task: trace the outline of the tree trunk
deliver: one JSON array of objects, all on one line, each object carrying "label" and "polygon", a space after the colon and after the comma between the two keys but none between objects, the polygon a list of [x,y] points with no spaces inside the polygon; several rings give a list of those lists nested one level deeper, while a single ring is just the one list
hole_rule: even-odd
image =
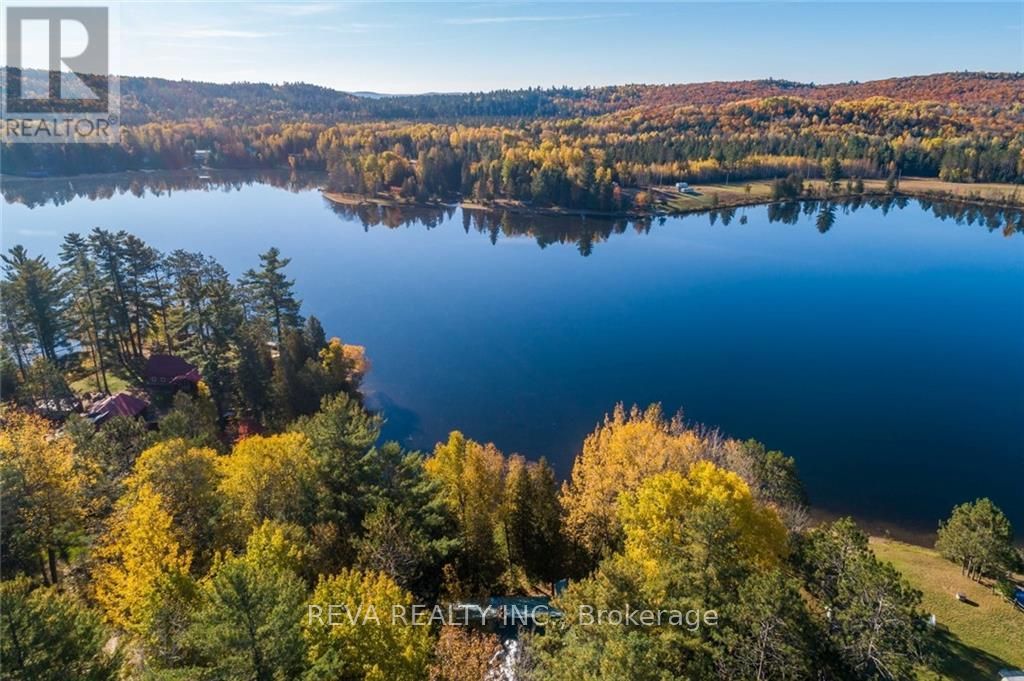
[{"label": "tree trunk", "polygon": [[59,576],[57,566],[57,559],[56,552],[51,548],[47,548],[47,554],[50,573],[52,583],[55,585],[59,582]]},{"label": "tree trunk", "polygon": [[174,350],[169,329],[169,323],[167,311],[167,305],[164,294],[163,285],[158,273],[154,275],[158,295],[158,302],[163,325],[164,336],[167,353],[172,354]]},{"label": "tree trunk", "polygon": [[39,560],[38,567],[42,580],[44,586],[50,586],[51,584],[49,574],[47,570],[46,561],[43,557],[41,552],[36,556]]},{"label": "tree trunk", "polygon": [[100,341],[100,331],[95,302],[92,295],[92,292],[87,290],[87,297],[89,305],[92,324],[92,333],[98,364],[97,368],[99,372],[102,384],[101,391],[105,393],[109,394],[109,387],[106,374],[106,365]]}]

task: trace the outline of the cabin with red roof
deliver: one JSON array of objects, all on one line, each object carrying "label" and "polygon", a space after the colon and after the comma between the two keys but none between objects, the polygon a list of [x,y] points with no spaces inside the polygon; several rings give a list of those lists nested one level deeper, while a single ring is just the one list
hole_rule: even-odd
[{"label": "cabin with red roof", "polygon": [[179,356],[166,354],[152,354],[147,360],[144,370],[145,383],[148,388],[163,388],[176,389],[187,388],[194,389],[195,385],[201,380],[201,374],[195,366]]},{"label": "cabin with red roof", "polygon": [[114,416],[126,416],[132,418],[136,418],[143,415],[151,404],[145,400],[126,392],[121,392],[105,398],[93,404],[87,413],[87,417],[97,426]]}]

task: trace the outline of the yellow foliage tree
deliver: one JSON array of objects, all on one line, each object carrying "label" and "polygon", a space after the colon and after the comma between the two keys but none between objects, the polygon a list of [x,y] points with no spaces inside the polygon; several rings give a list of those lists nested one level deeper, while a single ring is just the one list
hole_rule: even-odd
[{"label": "yellow foliage tree", "polygon": [[349,383],[354,368],[349,358],[346,354],[346,346],[336,337],[332,337],[326,346],[319,351],[319,357],[321,361],[321,365],[327,378],[332,385],[343,386]]},{"label": "yellow foliage tree", "polygon": [[665,419],[659,404],[642,410],[635,406],[627,412],[620,403],[597,429],[586,438],[582,452],[575,461],[570,480],[563,488],[563,504],[566,511],[566,530],[569,537],[595,560],[619,547],[621,540],[621,528],[616,511],[617,498],[621,493],[635,491],[642,482],[652,475],[667,471],[685,472],[702,454],[705,444],[698,434],[685,428],[680,419]]},{"label": "yellow foliage tree", "polygon": [[191,552],[201,570],[207,566],[214,552],[224,542],[218,530],[220,511],[218,456],[211,448],[190,447],[185,440],[175,439],[156,444],[143,452],[136,461],[133,472],[126,481],[126,498],[131,499],[142,487],[149,486],[161,497],[161,507],[171,516],[183,547]]},{"label": "yellow foliage tree", "polygon": [[625,535],[624,555],[627,561],[640,565],[651,578],[667,571],[695,575],[693,581],[711,586],[741,568],[765,569],[779,565],[787,550],[786,530],[773,510],[757,504],[747,484],[736,474],[704,461],[694,465],[686,476],[677,472],[667,472],[650,477],[633,493],[620,497],[619,516]]},{"label": "yellow foliage tree", "polygon": [[4,561],[9,566],[43,575],[44,580],[56,583],[59,578],[57,559],[71,544],[82,523],[84,501],[83,490],[86,479],[76,466],[73,445],[69,438],[53,433],[48,422],[41,417],[13,409],[3,409],[0,413],[0,478],[3,486],[3,531]]},{"label": "yellow foliage tree", "polygon": [[287,522],[297,520],[310,497],[315,473],[315,461],[310,452],[308,441],[303,434],[294,432],[265,437],[253,436],[239,442],[229,455],[221,458],[219,464],[222,475],[220,488],[239,536],[243,538],[266,519]]},{"label": "yellow foliage tree", "polygon": [[130,503],[122,505],[115,518],[113,526],[96,553],[103,562],[96,572],[96,598],[109,621],[126,630],[144,636],[151,636],[162,601],[171,600],[187,588],[192,558],[190,551],[184,549],[172,516],[164,507],[164,500],[151,484],[146,483],[137,488]]},{"label": "yellow foliage tree", "polygon": [[485,586],[499,575],[508,561],[504,551],[505,543],[500,538],[502,502],[504,493],[505,458],[493,444],[481,444],[466,438],[460,431],[452,431],[447,442],[437,444],[432,456],[424,463],[427,474],[440,482],[443,498],[458,523],[467,564],[473,566],[473,575],[480,583],[474,586]]},{"label": "yellow foliage tree", "polygon": [[310,677],[338,679],[365,679],[369,681],[419,681],[427,677],[432,645],[430,626],[414,626],[413,597],[384,573],[345,569],[335,576],[321,579],[312,596],[304,628],[310,664]]},{"label": "yellow foliage tree", "polygon": [[255,566],[270,566],[288,570],[299,575],[305,574],[308,570],[311,559],[311,552],[309,539],[301,526],[269,520],[265,520],[247,539],[244,559]]}]

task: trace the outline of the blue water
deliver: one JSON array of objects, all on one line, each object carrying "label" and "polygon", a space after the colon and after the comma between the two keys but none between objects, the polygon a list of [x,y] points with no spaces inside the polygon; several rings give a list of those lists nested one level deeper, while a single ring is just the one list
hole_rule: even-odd
[{"label": "blue water", "polygon": [[[392,228],[338,213],[315,190],[289,191],[257,183],[234,190],[176,191],[161,196],[124,194],[31,207],[15,203],[3,205],[4,247],[18,243],[54,259],[63,233],[99,227],[130,230],[164,252],[181,247],[214,255],[235,275],[257,263],[257,254],[276,244],[288,256],[305,312],[320,316],[329,334],[366,346],[374,368],[366,385],[370,403],[382,407],[389,419],[386,435],[425,449],[454,429],[531,457],[548,456],[565,475],[588,432],[616,402],[662,402],[668,413],[683,408],[687,418],[720,427],[728,436],[754,437],[795,457],[814,504],[826,511],[928,532],[958,502],[989,495],[1024,531],[1024,495],[1019,487],[1024,441],[1024,233],[1005,234],[998,218],[944,219],[918,205],[835,209],[835,225],[821,234],[815,213],[795,215],[795,223],[771,222],[765,206],[738,211],[725,225],[721,216],[696,215],[637,226],[590,220],[509,220],[496,230],[455,208]],[[582,247],[572,239],[590,232]]]}]

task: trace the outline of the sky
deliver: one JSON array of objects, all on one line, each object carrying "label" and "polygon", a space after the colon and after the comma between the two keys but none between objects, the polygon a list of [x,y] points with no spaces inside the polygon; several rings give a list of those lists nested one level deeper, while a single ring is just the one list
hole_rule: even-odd
[{"label": "sky", "polygon": [[394,93],[469,91],[560,85],[580,86],[631,83],[667,83],[774,78],[823,83],[959,70],[1024,71],[1024,1],[995,3],[917,2],[908,3],[722,2],[599,3],[443,2],[412,3],[272,2],[123,2],[119,11],[120,73],[208,81],[310,82],[343,90]]}]

